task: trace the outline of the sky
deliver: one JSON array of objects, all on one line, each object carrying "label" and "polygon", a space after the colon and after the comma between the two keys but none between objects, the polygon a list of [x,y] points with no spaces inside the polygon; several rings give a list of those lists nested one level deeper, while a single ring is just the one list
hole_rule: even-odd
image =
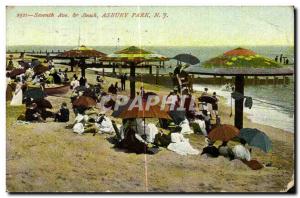
[{"label": "sky", "polygon": [[[166,7],[155,7],[153,6],[143,7],[45,7],[6,7],[6,33],[7,45],[42,45],[73,46],[77,45],[98,46],[128,46],[132,45],[143,46],[228,46],[232,45],[237,46],[282,45],[288,45],[293,46],[294,42],[294,11],[293,7],[212,7],[175,7],[170,6]],[[30,16],[19,18],[18,14],[36,15],[34,14],[48,14],[53,13],[55,17],[36,17]],[[128,13],[127,17],[101,17],[105,14],[107,15],[110,13]],[[132,13],[149,13],[149,17],[132,17]],[[96,13],[99,18],[89,17],[81,17],[85,13],[92,14]],[[59,13],[67,14],[69,18],[58,18]],[[155,13],[160,13],[160,17],[154,17]],[[73,18],[74,12],[80,15]],[[165,12],[167,17],[163,18]]]}]

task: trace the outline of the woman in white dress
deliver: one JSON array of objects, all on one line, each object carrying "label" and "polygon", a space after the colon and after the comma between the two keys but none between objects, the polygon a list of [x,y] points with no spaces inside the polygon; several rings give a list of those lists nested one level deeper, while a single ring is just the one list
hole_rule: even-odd
[{"label": "woman in white dress", "polygon": [[23,96],[22,89],[22,83],[20,82],[18,82],[16,86],[14,94],[12,100],[10,104],[12,106],[18,106],[22,105]]}]

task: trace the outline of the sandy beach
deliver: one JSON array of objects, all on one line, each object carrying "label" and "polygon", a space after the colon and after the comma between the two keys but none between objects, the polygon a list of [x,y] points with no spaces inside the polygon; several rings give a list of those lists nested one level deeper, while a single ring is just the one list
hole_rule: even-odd
[{"label": "sandy beach", "polygon": [[[25,110],[25,106],[17,107],[12,107],[7,103],[6,121],[7,145],[6,155],[7,163],[7,191],[12,192],[71,192],[142,192],[146,191],[153,192],[278,192],[284,189],[292,177],[294,169],[294,134],[280,129],[251,122],[245,114],[244,127],[257,128],[264,132],[272,139],[273,149],[270,153],[264,153],[258,149],[252,149],[252,157],[264,164],[271,163],[272,165],[256,171],[249,168],[239,160],[230,161],[224,157],[210,158],[198,155],[194,156],[182,156],[164,148],[156,155],[138,155],[114,149],[112,144],[108,141],[109,135],[100,134],[95,135],[91,134],[77,135],[69,129],[65,129],[66,123],[57,123],[48,118],[47,123],[17,124],[17,117]],[[234,117],[230,117],[230,108],[226,104],[225,99],[221,98],[219,106],[222,123],[233,124]],[[53,105],[53,111],[57,111],[62,101],[66,101],[71,109],[69,96],[71,92],[61,97],[51,96],[46,97]],[[194,148],[201,150],[205,145],[204,136],[196,134],[186,135]],[[161,85],[143,83],[145,90],[153,91],[162,95],[168,93],[170,89]],[[106,84],[104,86],[106,91],[109,85],[120,80],[115,78],[105,77]],[[95,75],[91,72],[87,72],[88,83],[95,83]],[[70,122],[75,118],[72,111]],[[137,81],[136,88],[140,87],[141,83]],[[229,142],[230,146],[238,143]],[[126,85],[129,92],[129,81]],[[196,97],[201,92],[195,92]],[[145,172],[145,159],[147,168]],[[114,119],[119,123],[119,119]],[[151,119],[152,122],[157,120]]]}]

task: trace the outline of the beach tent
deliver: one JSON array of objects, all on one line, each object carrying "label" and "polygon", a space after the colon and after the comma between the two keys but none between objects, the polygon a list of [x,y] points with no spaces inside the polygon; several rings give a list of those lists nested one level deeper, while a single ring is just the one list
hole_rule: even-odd
[{"label": "beach tent", "polygon": [[[281,65],[269,58],[257,54],[253,51],[247,49],[241,48],[237,48],[232,50],[228,51],[221,55],[213,58],[205,62],[199,66],[192,66],[185,69],[188,73],[192,74],[229,76],[235,76],[235,91],[243,95],[244,95],[244,76],[268,76],[289,75],[293,75],[294,71],[292,68]],[[240,129],[243,128],[243,105],[244,99],[235,100],[235,126]]]},{"label": "beach tent", "polygon": [[[71,50],[63,52],[57,55],[57,58],[69,58],[72,60],[74,60],[76,58],[80,59],[82,61],[81,68],[81,75],[84,76],[85,76],[85,59],[91,58],[95,58],[104,57],[107,55],[105,53],[98,51],[92,48],[87,47],[83,45],[79,46],[81,47],[77,47]],[[71,64],[71,71],[73,71],[73,67]]]},{"label": "beach tent", "polygon": [[130,96],[132,99],[135,95],[135,69],[138,64],[143,62],[146,61],[153,62],[170,60],[168,58],[162,55],[157,54],[134,46],[132,46],[119,51],[117,51],[112,54],[107,55],[103,60],[108,61],[121,62],[125,62],[130,64]]},{"label": "beach tent", "polygon": [[245,140],[250,146],[253,146],[259,148],[265,152],[269,152],[272,148],[272,144],[271,141],[267,135],[263,132],[257,129],[253,128],[244,128],[240,130],[239,138],[241,138]]}]

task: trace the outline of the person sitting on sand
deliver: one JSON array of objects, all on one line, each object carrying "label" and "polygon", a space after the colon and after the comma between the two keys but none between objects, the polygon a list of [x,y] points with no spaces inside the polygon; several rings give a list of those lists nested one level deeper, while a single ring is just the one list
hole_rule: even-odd
[{"label": "person sitting on sand", "polygon": [[95,133],[96,129],[93,123],[90,123],[89,120],[90,119],[88,115],[81,114],[77,114],[76,118],[75,118],[74,122],[71,126],[73,130],[74,133],[77,133],[81,135],[84,133],[92,132]]},{"label": "person sitting on sand", "polygon": [[143,139],[140,134],[138,134],[137,130],[137,126],[136,119],[125,119],[124,121],[123,119],[123,124],[120,129],[120,133],[121,141],[119,141],[116,145],[116,147],[121,148],[127,149],[132,152],[139,154],[143,153],[154,154],[158,152],[158,148],[150,143]]},{"label": "person sitting on sand", "polygon": [[218,157],[220,154],[218,149],[213,145],[215,143],[213,142],[208,139],[206,139],[208,144],[208,146],[203,148],[203,150],[201,154],[201,155],[206,154],[207,156],[214,157]]},{"label": "person sitting on sand", "polygon": [[69,120],[69,109],[67,108],[67,104],[64,102],[63,102],[59,111],[59,113],[58,111],[55,115],[55,120],[54,118],[55,123],[56,121],[61,122],[68,122]]},{"label": "person sitting on sand", "polygon": [[198,124],[199,127],[202,133],[206,138],[208,134],[207,133],[205,121],[203,116],[201,115],[197,115],[194,117],[196,117],[194,121],[194,123]]},{"label": "person sitting on sand", "polygon": [[168,149],[177,153],[177,154],[184,155],[197,155],[200,153],[199,150],[193,148],[189,141],[189,139],[185,138],[182,133],[176,132],[172,132],[171,135],[171,143],[167,146],[167,150]]},{"label": "person sitting on sand", "polygon": [[227,157],[231,160],[235,159],[234,158],[234,156],[233,152],[229,146],[228,148],[227,141],[223,141],[222,143],[218,148],[220,155],[225,156],[223,157]]},{"label": "person sitting on sand", "polygon": [[234,155],[235,160],[236,159],[239,159],[249,161],[251,160],[251,150],[249,151],[245,146],[245,141],[243,140],[241,140],[241,144],[234,146],[232,150]]},{"label": "person sitting on sand", "polygon": [[117,90],[116,90],[114,85],[112,83],[108,89],[108,93],[115,94],[117,94]]},{"label": "person sitting on sand", "polygon": [[113,125],[112,121],[111,120],[108,116],[106,116],[104,112],[102,112],[98,114],[98,116],[95,121],[95,126],[97,129],[99,134],[100,133],[113,133],[115,131]]},{"label": "person sitting on sand", "polygon": [[37,105],[36,103],[33,103],[27,107],[25,113],[25,120],[28,121],[32,122],[33,121],[39,121],[44,122],[44,121],[41,116],[38,112]]}]

